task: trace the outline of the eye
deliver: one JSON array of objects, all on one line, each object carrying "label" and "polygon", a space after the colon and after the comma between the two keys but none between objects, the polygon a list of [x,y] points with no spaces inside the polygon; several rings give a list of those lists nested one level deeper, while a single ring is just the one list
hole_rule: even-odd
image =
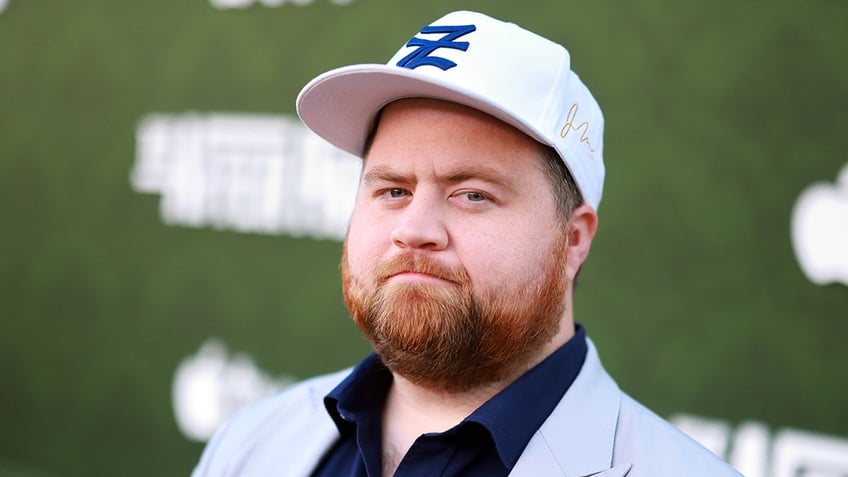
[{"label": "eye", "polygon": [[408,195],[407,191],[403,189],[399,188],[392,188],[387,190],[385,193],[388,197],[393,198],[399,198]]},{"label": "eye", "polygon": [[488,193],[473,189],[456,190],[451,196],[456,205],[467,209],[480,211],[485,210],[490,206],[497,204],[497,200],[492,197]]},{"label": "eye", "polygon": [[386,188],[375,191],[375,196],[384,199],[398,199],[406,197],[410,195],[409,191],[405,189],[396,187],[394,188]]},{"label": "eye", "polygon": [[472,192],[468,192],[464,193],[466,199],[472,202],[481,202],[487,200],[488,198],[487,196],[479,192],[471,191]]}]

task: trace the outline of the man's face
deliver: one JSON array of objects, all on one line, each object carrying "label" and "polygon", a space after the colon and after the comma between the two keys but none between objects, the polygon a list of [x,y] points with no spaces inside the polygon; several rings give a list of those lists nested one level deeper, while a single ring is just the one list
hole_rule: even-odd
[{"label": "man's face", "polygon": [[390,370],[418,384],[447,391],[460,391],[512,378],[540,358],[559,330],[566,300],[566,231],[541,164],[537,143],[513,128],[486,115],[458,105],[426,99],[410,99],[393,103],[385,109],[366,162],[341,261],[345,301],[353,317]]}]

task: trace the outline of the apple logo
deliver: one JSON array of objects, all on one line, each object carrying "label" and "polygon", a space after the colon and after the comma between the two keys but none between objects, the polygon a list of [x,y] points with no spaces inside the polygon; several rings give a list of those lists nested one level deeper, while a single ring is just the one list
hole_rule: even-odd
[{"label": "apple logo", "polygon": [[217,339],[211,338],[202,344],[197,353],[182,360],[175,372],[172,384],[172,403],[177,424],[184,436],[195,441],[207,441],[225,420],[240,407],[250,401],[276,393],[294,382],[294,378],[287,376],[274,379],[259,369],[249,355],[242,353],[236,353],[229,357],[225,344]]},{"label": "apple logo", "polygon": [[848,163],[842,169],[835,184],[817,183],[810,186],[799,196],[792,213],[791,236],[794,250],[801,269],[811,282],[820,285],[826,285],[832,283],[841,283],[848,286]]}]

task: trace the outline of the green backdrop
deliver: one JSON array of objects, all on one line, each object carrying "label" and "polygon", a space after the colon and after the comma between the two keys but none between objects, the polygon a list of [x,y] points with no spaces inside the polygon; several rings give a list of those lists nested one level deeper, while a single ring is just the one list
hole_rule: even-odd
[{"label": "green backdrop", "polygon": [[685,412],[737,422],[754,419],[774,428],[792,427],[848,437],[848,287],[811,285],[797,264],[789,237],[791,210],[800,193],[813,182],[833,182],[848,156],[848,3],[831,1],[715,2],[429,1],[355,0],[345,7],[321,0],[307,6],[284,4],[223,11],[202,0],[159,1],[91,0],[74,2],[12,0],[0,17],[0,221],[0,475],[188,475],[203,446],[180,435],[171,406],[171,382],[176,365],[212,335],[252,357],[267,372],[305,377],[353,364],[369,349],[345,315],[337,275],[340,243],[165,225],[159,215],[159,196],[134,192],[130,184],[138,122],[149,113],[224,112],[294,115],[294,99],[301,86],[319,72],[347,63],[385,60],[422,25],[449,10],[468,7],[514,21],[570,47],[575,67],[605,110],[607,179],[599,232],[576,297],[576,315],[597,343],[606,366],[624,389],[663,415]]}]

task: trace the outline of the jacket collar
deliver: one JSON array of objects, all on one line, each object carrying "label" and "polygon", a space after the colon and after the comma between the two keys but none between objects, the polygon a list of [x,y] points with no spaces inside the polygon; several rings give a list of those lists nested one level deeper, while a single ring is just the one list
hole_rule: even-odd
[{"label": "jacket collar", "polygon": [[533,437],[511,473],[512,476],[559,475],[570,477],[602,476],[606,477],[623,476],[629,471],[630,465],[612,467],[613,451],[621,401],[621,391],[603,368],[594,344],[587,338],[588,350],[583,367],[572,385],[554,410]]}]

